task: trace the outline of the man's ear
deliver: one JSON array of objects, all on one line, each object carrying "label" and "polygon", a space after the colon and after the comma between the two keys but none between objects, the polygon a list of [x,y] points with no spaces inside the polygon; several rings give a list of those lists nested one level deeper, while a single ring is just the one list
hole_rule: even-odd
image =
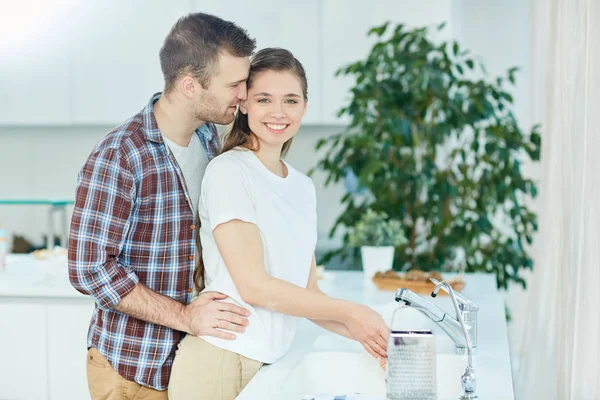
[{"label": "man's ear", "polygon": [[247,103],[247,101],[242,101],[244,102],[241,102],[239,107],[240,111],[244,114],[247,114],[248,110]]},{"label": "man's ear", "polygon": [[199,84],[195,78],[190,75],[186,75],[181,78],[179,83],[179,87],[181,91],[186,97],[191,98],[195,98],[196,94]]}]

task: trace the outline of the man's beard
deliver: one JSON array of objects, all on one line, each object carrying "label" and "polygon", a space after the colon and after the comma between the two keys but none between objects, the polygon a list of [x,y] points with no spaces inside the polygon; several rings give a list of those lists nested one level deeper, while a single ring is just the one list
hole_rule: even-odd
[{"label": "man's beard", "polygon": [[229,106],[223,111],[223,108],[219,108],[217,100],[213,96],[202,99],[194,111],[194,117],[198,120],[206,122],[210,122],[221,125],[227,125],[233,122],[236,113],[231,113]]}]

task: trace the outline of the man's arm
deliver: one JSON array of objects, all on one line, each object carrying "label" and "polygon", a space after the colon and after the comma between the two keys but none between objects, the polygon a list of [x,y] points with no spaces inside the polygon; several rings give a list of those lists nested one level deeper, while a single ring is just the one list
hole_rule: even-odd
[{"label": "man's arm", "polygon": [[71,224],[68,250],[69,260],[69,278],[73,287],[80,292],[92,296],[101,309],[114,309],[121,299],[132,291],[140,281],[133,269],[120,262],[119,258],[130,224],[130,216],[136,194],[133,178],[128,163],[120,154],[119,149],[105,148],[91,155],[80,172],[76,192],[76,197]]},{"label": "man's arm", "polygon": [[219,328],[241,332],[248,321],[238,315],[248,316],[247,312],[239,307],[214,301],[224,298],[224,295],[205,294],[186,306],[168,297],[156,293],[139,283],[139,279],[132,268],[122,263],[119,258],[130,224],[131,211],[136,193],[132,174],[127,162],[120,154],[118,149],[107,148],[91,155],[79,175],[69,241],[69,279],[75,289],[94,298],[100,309],[114,309],[129,314],[136,318],[193,334],[205,334],[222,337],[224,333],[213,328],[219,320],[223,320]]},{"label": "man's arm", "polygon": [[[118,303],[115,309],[139,319],[195,335],[209,335],[226,339],[235,339],[235,335],[218,329],[225,329],[236,332],[243,333],[248,322],[245,317],[249,316],[249,312],[233,304],[216,301],[224,299],[228,296],[215,292],[207,292],[203,293],[189,305],[185,305],[163,295],[157,293],[140,283]],[[214,328],[218,322],[218,328]]]}]

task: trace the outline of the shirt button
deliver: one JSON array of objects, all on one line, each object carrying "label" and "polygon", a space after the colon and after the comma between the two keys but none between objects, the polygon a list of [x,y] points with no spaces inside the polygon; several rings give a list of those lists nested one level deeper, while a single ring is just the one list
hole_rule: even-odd
[{"label": "shirt button", "polygon": [[188,257],[190,261],[194,260],[194,256],[192,255],[191,255]]},{"label": "shirt button", "polygon": [[195,225],[191,225],[190,228],[190,230],[195,230],[196,226],[195,228]]},{"label": "shirt button", "polygon": [[193,289],[192,291],[192,288],[188,288],[187,291],[188,293],[192,293]]}]

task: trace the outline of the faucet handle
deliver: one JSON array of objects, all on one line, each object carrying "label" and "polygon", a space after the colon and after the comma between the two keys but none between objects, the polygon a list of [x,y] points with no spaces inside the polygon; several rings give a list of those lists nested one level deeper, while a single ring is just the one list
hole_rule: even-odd
[{"label": "faucet handle", "polygon": [[[479,310],[479,306],[474,302],[466,297],[454,291],[454,294],[458,302],[461,311],[472,311],[476,312]],[[440,282],[433,278],[429,279],[437,286]],[[441,289],[445,291],[445,292],[449,294],[448,290],[442,286]],[[431,297],[436,297],[437,294],[432,293]]]}]

